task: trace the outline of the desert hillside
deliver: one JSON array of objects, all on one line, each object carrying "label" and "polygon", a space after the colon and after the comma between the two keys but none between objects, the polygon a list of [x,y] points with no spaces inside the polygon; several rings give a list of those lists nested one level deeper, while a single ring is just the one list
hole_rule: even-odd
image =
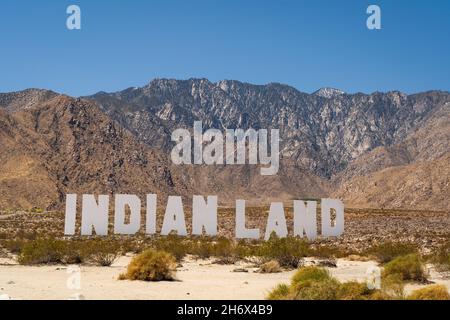
[{"label": "desert hillside", "polygon": [[[348,206],[361,207],[445,210],[449,209],[450,179],[450,93],[435,91],[409,95],[398,92],[363,94],[347,94],[339,90],[324,88],[312,94],[304,93],[286,85],[274,84],[259,86],[233,81],[211,82],[205,79],[176,80],[158,79],[141,88],[132,88],[113,93],[102,92],[87,98],[72,98],[49,91],[33,89],[12,93],[0,94],[0,154],[0,207],[29,209],[35,207],[46,209],[62,208],[65,193],[90,193],[103,194],[128,193],[143,194],[153,192],[161,195],[176,194],[189,197],[194,194],[217,194],[222,205],[232,205],[235,198],[243,198],[254,204],[262,204],[270,201],[333,196],[342,198]],[[274,176],[261,176],[259,168],[246,165],[236,166],[174,166],[170,159],[172,131],[178,128],[192,129],[195,120],[202,120],[204,128],[280,129],[280,172]]]}]

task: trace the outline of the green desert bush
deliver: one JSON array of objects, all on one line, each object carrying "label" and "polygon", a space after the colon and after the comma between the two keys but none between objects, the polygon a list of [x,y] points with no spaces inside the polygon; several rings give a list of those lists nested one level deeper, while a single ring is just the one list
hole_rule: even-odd
[{"label": "green desert bush", "polygon": [[391,275],[399,275],[403,281],[418,281],[422,282],[426,280],[425,268],[423,262],[418,254],[409,254],[404,256],[400,256],[391,261],[385,265],[382,275],[383,277],[387,277]]},{"label": "green desert bush", "polygon": [[63,263],[64,257],[66,253],[66,245],[64,241],[53,239],[39,239],[32,241],[26,242],[21,249],[20,254],[18,258],[18,262],[25,265],[44,264],[59,263]]},{"label": "green desert bush", "polygon": [[296,268],[301,266],[303,258],[307,256],[309,252],[309,245],[306,240],[301,239],[292,237],[280,238],[273,233],[268,241],[267,241],[260,245],[259,256],[265,260],[269,261],[271,260],[275,260],[279,262],[280,266],[288,268]]},{"label": "green desert bush", "polygon": [[424,287],[424,288],[413,291],[407,298],[409,300],[450,300],[450,295],[447,289],[444,285],[431,285]]},{"label": "green desert bush", "polygon": [[275,260],[271,260],[261,265],[258,271],[261,273],[278,273],[282,271],[282,269],[279,263]]},{"label": "green desert bush", "polygon": [[411,243],[405,243],[388,241],[383,243],[378,244],[370,248],[367,252],[368,256],[369,255],[375,256],[380,263],[387,263],[391,261],[400,256],[403,256],[411,254],[417,254],[418,250],[417,246]]},{"label": "green desert bush", "polygon": [[174,277],[177,263],[175,257],[169,253],[152,249],[149,249],[134,257],[128,266],[126,273],[120,275],[119,279],[123,280],[127,279],[130,280],[153,281],[170,281],[174,280]]}]

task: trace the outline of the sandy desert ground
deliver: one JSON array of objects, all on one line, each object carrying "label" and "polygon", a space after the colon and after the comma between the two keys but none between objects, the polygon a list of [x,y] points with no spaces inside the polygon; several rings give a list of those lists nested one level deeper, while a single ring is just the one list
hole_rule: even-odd
[{"label": "sandy desert ground", "polygon": [[[16,265],[12,260],[0,260],[0,295],[9,295],[12,299],[59,300],[64,300],[80,294],[86,299],[98,299],[102,300],[117,299],[159,300],[170,299],[264,299],[270,289],[279,283],[288,283],[294,271],[271,274],[265,274],[255,273],[256,268],[246,263],[239,263],[235,265],[218,265],[206,260],[187,260],[177,270],[178,281],[170,282],[161,282],[121,281],[117,280],[119,274],[123,272],[131,258],[128,256],[120,258],[112,267],[81,266],[81,290],[72,290],[68,288],[67,283],[70,278],[67,266],[44,266],[32,267]],[[330,272],[340,280],[344,281],[351,280],[365,281],[367,269],[377,263],[370,261],[364,262],[339,259],[336,268],[329,268]],[[434,282],[445,284],[450,290],[450,279],[432,271],[430,279]],[[407,285],[406,292],[420,287],[420,285]],[[234,269],[245,269],[249,272],[235,272]]]}]

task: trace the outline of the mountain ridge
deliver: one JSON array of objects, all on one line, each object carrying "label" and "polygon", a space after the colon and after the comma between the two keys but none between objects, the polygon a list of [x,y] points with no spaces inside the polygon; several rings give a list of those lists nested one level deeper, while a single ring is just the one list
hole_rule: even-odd
[{"label": "mountain ridge", "polygon": [[[112,93],[100,92],[89,97],[73,98],[50,91],[33,89],[17,92],[0,94],[0,145],[3,150],[0,183],[1,205],[61,207],[64,193],[79,192],[85,193],[126,192],[139,194],[158,191],[162,195],[217,194],[223,205],[231,205],[238,196],[258,204],[265,203],[270,199],[284,201],[303,198],[339,197],[349,206],[408,208],[447,210],[450,204],[445,195],[450,193],[450,175],[445,164],[450,150],[450,93],[438,90],[408,95],[398,91],[352,94],[336,92],[329,97],[301,92],[294,88],[283,84],[254,85],[232,80],[213,81],[192,78],[187,80],[156,79],[141,88],[130,88]],[[192,130],[193,121],[203,121],[204,128],[281,129],[281,166],[278,176],[260,177],[258,168],[249,166],[175,166],[170,162],[171,134],[177,127]],[[422,189],[414,187],[425,182]],[[393,176],[400,184],[392,183]],[[95,142],[88,137],[97,137]],[[68,146],[74,149],[67,153]]]}]

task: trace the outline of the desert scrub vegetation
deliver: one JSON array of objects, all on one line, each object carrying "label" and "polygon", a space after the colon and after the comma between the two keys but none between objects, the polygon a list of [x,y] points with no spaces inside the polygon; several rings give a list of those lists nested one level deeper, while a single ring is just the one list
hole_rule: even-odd
[{"label": "desert scrub vegetation", "polygon": [[281,267],[290,268],[297,268],[302,265],[303,258],[309,255],[310,249],[308,242],[306,240],[292,237],[280,238],[273,233],[270,237],[269,240],[261,244],[259,250],[258,254],[262,259],[264,261],[276,260],[280,265]]},{"label": "desert scrub vegetation", "polygon": [[396,275],[404,281],[412,281],[425,282],[426,280],[425,266],[419,254],[407,254],[409,255],[400,256],[396,258],[384,265],[384,269],[381,275],[386,278],[390,276]]},{"label": "desert scrub vegetation", "polygon": [[342,283],[332,277],[326,269],[313,266],[309,266],[301,268],[293,275],[290,285],[280,284],[266,297],[270,300],[366,300],[376,298],[376,294],[378,290],[369,289],[365,283],[349,282]]},{"label": "desert scrub vegetation", "polygon": [[227,238],[219,238],[213,245],[213,254],[216,259],[215,263],[226,264],[232,264],[236,262],[238,258],[237,256],[237,252],[235,243],[231,240]]},{"label": "desert scrub vegetation", "polygon": [[379,293],[379,299],[384,300],[403,300],[405,297],[405,282],[400,274],[393,274],[391,275],[387,275],[381,278],[381,289]]},{"label": "desert scrub vegetation", "polygon": [[342,249],[337,246],[329,245],[317,245],[313,247],[312,246],[309,252],[309,255],[318,258],[324,258],[328,259],[337,258],[341,258],[349,256],[353,254],[354,254],[354,252]]},{"label": "desert scrub vegetation", "polygon": [[444,285],[431,285],[414,291],[406,298],[409,300],[450,300],[450,295],[447,289]]},{"label": "desert scrub vegetation", "polygon": [[[307,266],[299,269],[292,278],[290,284],[280,284],[276,287],[268,294],[267,299],[272,300],[405,300],[404,290],[405,282],[399,274],[389,275],[384,278],[380,289],[372,289],[365,283],[355,281],[341,282],[334,278],[330,274],[326,269],[314,266]],[[448,298],[448,293],[446,288],[442,286],[428,286],[412,293],[407,299],[421,300],[434,299],[444,300]]]},{"label": "desert scrub vegetation", "polygon": [[267,300],[289,300],[290,292],[290,286],[286,284],[279,284],[270,292],[269,293],[267,297]]},{"label": "desert scrub vegetation", "polygon": [[158,237],[153,239],[148,243],[146,244],[147,248],[165,251],[172,254],[179,263],[186,255],[191,255],[197,258],[203,259],[214,258],[216,263],[225,264],[233,264],[239,259],[244,259],[248,257],[257,255],[259,246],[243,240],[239,241],[235,241],[231,239],[223,237],[216,238],[208,237],[200,237],[184,238],[173,235],[169,235],[168,237]]},{"label": "desert scrub vegetation", "polygon": [[20,253],[18,257],[18,262],[21,264],[28,265],[58,263],[62,263],[65,254],[67,249],[65,243],[62,241],[54,239],[40,239],[24,243],[20,250]]},{"label": "desert scrub vegetation", "polygon": [[186,255],[194,250],[192,245],[188,239],[172,234],[166,237],[160,237],[152,239],[149,246],[150,247],[160,251],[164,251],[169,253],[173,255],[179,263]]},{"label": "desert scrub vegetation", "polygon": [[73,264],[90,263],[101,266],[109,266],[114,262],[121,252],[120,246],[118,242],[109,240],[101,240],[97,239],[85,241],[77,240],[66,241],[53,238],[43,238],[29,241],[18,240],[14,240],[6,243],[6,246],[10,252],[18,254],[18,263],[25,265],[54,264]]},{"label": "desert scrub vegetation", "polygon": [[119,280],[130,280],[153,281],[170,281],[174,280],[177,265],[175,257],[169,253],[152,249],[148,249],[134,257],[128,266],[127,271],[119,276]]},{"label": "desert scrub vegetation", "polygon": [[1,246],[7,250],[9,252],[15,254],[20,254],[25,243],[25,241],[23,240],[16,239],[14,240],[4,240],[1,242]]},{"label": "desert scrub vegetation", "polygon": [[435,266],[437,271],[444,272],[449,272],[450,270],[450,242],[446,242],[448,243],[441,245],[433,255],[429,259],[431,263]]},{"label": "desert scrub vegetation", "polygon": [[278,273],[282,271],[282,269],[279,263],[275,260],[271,260],[262,264],[258,270],[259,273]]},{"label": "desert scrub vegetation", "polygon": [[114,262],[120,255],[122,253],[120,245],[114,241],[95,239],[85,243],[83,250],[82,248],[83,255],[85,260],[99,266],[111,266]]},{"label": "desert scrub vegetation", "polygon": [[372,256],[376,258],[378,262],[384,264],[389,262],[400,256],[403,256],[411,254],[418,254],[419,250],[415,244],[389,241],[373,246],[365,252],[365,256],[366,255]]}]

